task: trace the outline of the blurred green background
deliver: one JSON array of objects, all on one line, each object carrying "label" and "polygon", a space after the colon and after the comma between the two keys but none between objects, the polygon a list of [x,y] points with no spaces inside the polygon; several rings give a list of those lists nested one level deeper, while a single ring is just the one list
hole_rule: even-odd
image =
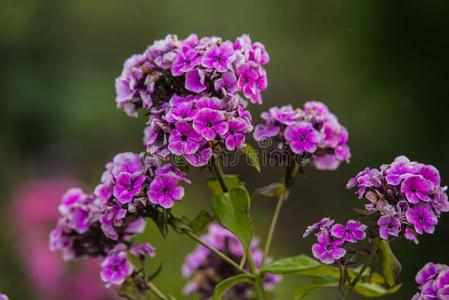
[{"label": "blurred green background", "polygon": [[[243,33],[249,33],[253,39],[265,43],[272,60],[267,67],[270,88],[264,93],[264,105],[250,107],[257,121],[259,113],[273,105],[291,104],[298,106],[311,99],[324,101],[350,131],[351,164],[342,166],[335,172],[320,172],[309,169],[296,184],[291,198],[284,208],[274,241],[273,256],[278,257],[309,253],[312,240],[300,238],[307,225],[324,216],[334,216],[339,222],[354,216],[352,208],[361,206],[353,192],[345,189],[346,180],[366,166],[376,167],[403,154],[414,160],[432,164],[440,169],[443,184],[449,182],[449,130],[448,103],[449,6],[447,1],[389,0],[316,1],[206,0],[176,1],[123,0],[69,1],[37,0],[2,0],[0,6],[0,161],[2,169],[0,177],[0,290],[9,294],[11,299],[37,299],[26,278],[15,250],[7,219],[9,203],[18,183],[28,178],[67,175],[77,178],[91,188],[97,183],[105,165],[116,152],[140,151],[144,119],[133,120],[115,108],[114,79],[121,71],[123,61],[133,53],[143,51],[149,43],[171,32],[185,38],[191,31],[203,35],[215,35],[232,40]],[[394,242],[393,247],[405,268],[399,279],[405,284],[401,291],[387,299],[409,299],[416,289],[413,278],[418,269],[428,261],[449,264],[449,216],[443,215],[434,235],[423,237],[419,246],[403,241]],[[165,241],[160,238],[154,228],[150,225],[148,236],[159,251],[157,261],[164,261],[164,271],[155,282],[164,290],[179,296],[184,283],[179,268],[187,252],[195,245],[183,237],[172,234]],[[190,217],[202,207],[209,207],[207,189],[202,183],[206,174],[193,172],[194,184],[189,188],[187,198],[176,208]],[[247,166],[226,170],[230,173],[240,173],[250,190],[273,181],[282,174],[282,170],[265,168],[261,176]],[[269,199],[255,198],[253,202],[253,218],[258,234],[264,236],[275,203]],[[276,299],[290,299],[293,288],[302,282],[301,277],[292,277],[280,284]],[[338,299],[337,291],[329,291],[311,294],[309,299]]]}]

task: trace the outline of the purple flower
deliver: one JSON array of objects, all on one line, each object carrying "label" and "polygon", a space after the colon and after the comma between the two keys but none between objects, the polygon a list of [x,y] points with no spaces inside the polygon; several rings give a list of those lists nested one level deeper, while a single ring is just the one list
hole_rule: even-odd
[{"label": "purple flower", "polygon": [[103,261],[101,265],[101,279],[109,285],[121,285],[125,281],[126,277],[131,275],[133,271],[133,266],[128,260],[125,252],[122,247],[117,247],[117,249],[113,249]]},{"label": "purple flower", "polygon": [[401,226],[400,221],[396,218],[392,216],[385,215],[380,217],[377,223],[379,227],[379,235],[382,239],[387,240],[390,235],[393,236],[397,237],[399,234],[401,230]]},{"label": "purple flower", "polygon": [[177,155],[184,155],[182,154],[190,155],[195,153],[199,148],[201,144],[202,138],[187,122],[178,122],[175,124],[175,128],[171,131],[169,140],[168,149],[173,153]]},{"label": "purple flower", "polygon": [[200,93],[207,89],[207,85],[205,82],[205,76],[203,71],[199,69],[194,69],[186,74],[185,84],[185,88],[190,91],[196,93]]},{"label": "purple flower", "polygon": [[439,172],[434,166],[430,165],[422,165],[418,173],[426,179],[430,181],[435,185],[437,186],[440,185],[441,181],[441,180]]},{"label": "purple flower", "polygon": [[271,125],[258,124],[257,126],[256,124],[255,130],[253,135],[255,140],[258,141],[264,140],[264,139],[276,136],[280,132],[281,128],[279,126]]},{"label": "purple flower", "polygon": [[228,131],[225,136],[225,144],[227,149],[231,151],[241,148],[243,146],[245,139],[245,132],[249,131],[248,130],[248,126],[244,119],[239,118],[235,118],[228,121]]},{"label": "purple flower", "polygon": [[435,226],[438,222],[437,218],[433,212],[430,206],[424,203],[420,203],[409,209],[406,214],[407,221],[414,226],[415,230],[418,234],[423,234],[424,231],[430,234],[434,233]]},{"label": "purple flower", "polygon": [[416,233],[411,229],[407,227],[406,227],[404,231],[404,237],[408,240],[414,242],[416,244],[420,243],[419,242],[417,238]]},{"label": "purple flower", "polygon": [[261,104],[262,102],[261,91],[267,89],[267,81],[265,71],[251,63],[246,63],[241,65],[237,68],[237,72],[239,76],[238,84],[243,93],[245,97],[249,98],[252,103],[256,103]]},{"label": "purple flower", "polygon": [[287,106],[278,107],[274,107],[270,108],[269,112],[269,116],[266,116],[266,119],[276,121],[287,126],[296,124],[300,118],[301,114],[299,110],[294,110],[292,106],[290,105],[285,105]]},{"label": "purple flower", "polygon": [[317,235],[317,239],[318,243],[313,244],[312,250],[314,257],[321,261],[322,263],[327,264],[332,264],[337,260],[341,258],[346,255],[346,250],[341,247],[345,240],[333,240],[327,232],[323,232]]},{"label": "purple flower", "polygon": [[156,254],[156,250],[151,244],[147,243],[141,243],[143,244],[136,245],[132,247],[131,247],[130,251],[132,255],[137,256],[145,256],[154,257]]},{"label": "purple flower", "polygon": [[178,185],[178,181],[176,178],[168,176],[156,176],[151,183],[149,188],[148,195],[150,202],[154,204],[159,205],[165,208],[169,208],[174,205],[174,201],[178,201],[182,199],[184,195],[184,188]]},{"label": "purple flower", "polygon": [[418,203],[421,201],[429,202],[430,200],[429,194],[433,188],[433,183],[421,176],[417,175],[413,176],[407,177],[404,181],[401,186],[401,192],[405,194],[407,198],[410,203]]},{"label": "purple flower", "polygon": [[418,272],[415,278],[416,282],[420,285],[424,284],[428,281],[435,278],[438,274],[439,270],[438,266],[431,262],[429,262]]},{"label": "purple flower", "polygon": [[331,219],[326,217],[327,218],[323,218],[318,222],[308,226],[304,234],[303,235],[304,238],[310,235],[310,234],[318,232],[318,233],[324,230],[329,230],[335,221]]},{"label": "purple flower", "polygon": [[367,226],[357,221],[350,220],[346,222],[346,226],[340,224],[336,224],[332,226],[331,231],[332,236],[339,239],[343,239],[343,240],[351,243],[355,243],[359,241],[363,240],[367,237],[365,231],[367,228]]},{"label": "purple flower", "polygon": [[113,190],[113,195],[120,203],[125,204],[131,202],[133,198],[141,192],[143,184],[145,180],[145,176],[141,175],[133,178],[132,174],[125,172],[123,172],[118,175]]},{"label": "purple flower", "polygon": [[309,101],[305,103],[304,108],[304,112],[310,114],[321,117],[325,117],[329,115],[330,113],[328,108],[324,103],[317,101]]},{"label": "purple flower", "polygon": [[233,46],[231,42],[223,42],[220,46],[214,45],[207,50],[204,54],[202,61],[202,66],[206,68],[214,68],[220,72],[224,72],[228,70],[233,60]]},{"label": "purple flower", "polygon": [[449,270],[447,267],[446,269],[440,270],[440,271],[437,278],[436,277],[435,283],[439,290],[445,287],[449,287]]},{"label": "purple flower", "polygon": [[287,127],[285,131],[285,138],[289,143],[292,151],[297,154],[301,154],[305,152],[314,153],[317,149],[317,145],[320,141],[320,135],[313,127],[310,123],[304,123],[304,122],[296,125],[292,125]]},{"label": "purple flower", "polygon": [[177,104],[169,110],[166,116],[166,120],[171,123],[175,123],[177,121],[192,121],[195,116],[197,112],[194,108],[193,106],[193,102],[191,101],[188,101]]},{"label": "purple flower", "polygon": [[[227,263],[207,248],[199,244],[194,251],[186,256],[182,269],[182,274],[189,280],[184,288],[183,292],[187,295],[198,294],[193,298],[204,299],[209,299],[213,294],[216,285],[224,279],[237,275],[239,273],[234,269],[229,267]],[[200,238],[235,261],[240,261],[244,255],[244,251],[238,238],[233,234],[217,224],[211,224],[208,229],[207,233]],[[232,287],[226,295],[232,297],[232,299],[250,299],[251,285],[247,283],[241,283]],[[257,267],[261,267],[263,255],[263,251],[259,248],[258,239],[254,238],[251,243],[249,250]],[[280,275],[268,274],[263,279],[264,288],[267,290],[273,289],[281,279]],[[250,269],[246,263],[243,267],[246,270]],[[270,257],[266,260],[270,263]]]},{"label": "purple flower", "polygon": [[223,108],[223,102],[221,99],[214,97],[202,97],[196,102],[196,106],[195,104],[197,110],[200,110],[204,108],[208,108],[214,110],[222,110]]},{"label": "purple flower", "polygon": [[130,152],[125,152],[127,153],[122,153],[118,154],[114,157],[112,162],[106,165],[107,170],[109,170],[113,176],[117,177],[120,173],[125,172],[129,173],[133,176],[142,172],[142,158],[141,154],[138,154]]},{"label": "purple flower", "polygon": [[348,181],[347,186],[348,189],[356,187],[359,187],[358,194],[358,198],[362,198],[367,188],[375,187],[379,187],[381,184],[381,173],[376,169],[371,169],[367,167],[362,171],[357,174],[356,177],[352,178]]},{"label": "purple flower", "polygon": [[338,156],[331,154],[324,154],[322,155],[318,155],[313,158],[313,163],[315,167],[319,170],[336,170],[342,161],[336,157]]},{"label": "purple flower", "polygon": [[419,292],[413,296],[412,300],[443,299],[449,299],[449,270],[448,265],[436,264],[429,262],[417,273],[416,277],[416,281],[419,285]]},{"label": "purple flower", "polygon": [[185,173],[171,164],[169,163],[161,167],[158,167],[155,172],[155,175],[164,176],[170,176],[189,184],[192,182],[187,178],[187,177]]},{"label": "purple flower", "polygon": [[217,135],[223,136],[227,133],[228,129],[228,125],[225,121],[225,118],[222,112],[214,110],[207,108],[202,108],[198,113],[193,123],[193,127],[195,130],[197,132],[208,141],[214,140]]},{"label": "purple flower", "polygon": [[192,70],[198,65],[199,65],[201,61],[201,57],[196,50],[189,48],[191,49],[187,49],[184,51],[178,51],[178,52],[172,66],[171,65],[171,70],[173,75],[178,76],[191,71]]},{"label": "purple flower", "polygon": [[0,293],[0,300],[9,300],[8,296],[2,293]]},{"label": "purple flower", "polygon": [[191,155],[186,155],[185,157],[186,161],[192,165],[192,166],[197,167],[205,166],[209,161],[212,156],[213,152],[211,148],[206,144],[204,144],[197,152]]},{"label": "purple flower", "polygon": [[267,53],[263,44],[256,42],[252,45],[250,52],[249,58],[250,60],[262,65],[266,64],[268,63],[270,58],[269,57],[268,53]]},{"label": "purple flower", "polygon": [[219,79],[215,80],[214,85],[214,87],[216,91],[220,91],[222,92],[224,96],[233,95],[235,94],[238,88],[237,82],[237,78],[233,72],[226,72],[222,74],[222,75]]}]

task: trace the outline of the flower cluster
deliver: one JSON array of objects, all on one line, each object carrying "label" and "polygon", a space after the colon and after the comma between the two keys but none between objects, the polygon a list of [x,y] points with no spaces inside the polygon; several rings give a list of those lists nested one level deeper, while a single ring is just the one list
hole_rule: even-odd
[{"label": "flower cluster", "polygon": [[345,127],[339,123],[336,116],[330,112],[325,104],[315,101],[306,102],[303,109],[295,109],[290,105],[279,107],[273,107],[267,112],[263,112],[261,116],[265,123],[255,126],[254,137],[256,141],[261,141],[268,138],[273,138],[278,144],[278,149],[289,148],[295,155],[299,155],[303,160],[312,162],[317,169],[322,170],[335,170],[343,160],[348,162],[351,156],[349,147],[347,143],[349,135]]},{"label": "flower cluster", "polygon": [[8,296],[0,292],[0,300],[9,300]]},{"label": "flower cluster", "polygon": [[358,188],[357,194],[359,198],[365,198],[371,202],[365,206],[370,216],[376,217],[380,238],[387,240],[391,237],[405,236],[406,239],[418,242],[417,234],[427,233],[432,234],[434,231],[441,213],[449,211],[449,203],[446,191],[448,187],[441,187],[440,172],[433,166],[411,161],[406,156],[399,156],[391,164],[383,165],[378,169],[367,168],[348,181],[347,188]]},{"label": "flower cluster", "polygon": [[429,262],[417,273],[416,277],[416,281],[419,286],[420,291],[413,296],[412,300],[420,300],[433,299],[438,300],[449,299],[449,266],[441,264],[436,264]]},{"label": "flower cluster", "polygon": [[[227,278],[239,274],[231,267],[219,257],[202,245],[198,245],[196,249],[186,257],[182,270],[184,277],[189,278],[189,281],[184,289],[184,293],[188,295],[196,294],[200,296],[200,299],[208,299],[212,296],[215,286],[221,281]],[[222,252],[229,257],[239,263],[244,255],[244,252],[240,242],[235,235],[220,226],[215,224],[211,224],[207,233],[201,239]],[[251,289],[251,285],[242,283],[235,286],[226,293],[230,299],[247,299],[249,293]],[[256,265],[260,267],[262,262],[263,254],[262,250],[258,246],[258,240],[254,239],[251,244],[250,250]],[[277,283],[282,279],[279,275],[267,274],[264,279],[264,285],[266,289],[273,289]]]},{"label": "flower cluster", "polygon": [[[76,184],[75,180],[64,178],[48,178],[46,179],[33,179],[20,184],[14,197],[10,213],[10,227],[15,237],[16,245],[21,254],[24,272],[29,279],[36,297],[40,299],[61,299],[72,300],[76,299],[93,300],[108,298],[113,298],[111,291],[106,290],[97,274],[99,270],[96,260],[78,261],[74,264],[64,263],[56,253],[51,252],[48,248],[48,234],[58,217],[57,209],[61,196],[67,188]],[[73,291],[68,295],[67,290]]]},{"label": "flower cluster", "polygon": [[307,228],[303,236],[306,237],[314,233],[318,241],[312,246],[312,251],[315,258],[326,264],[331,264],[345,256],[347,252],[346,248],[351,244],[356,243],[365,239],[367,226],[357,221],[353,220],[347,221],[345,225],[337,223],[333,220],[329,218],[323,218],[323,219]]},{"label": "flower cluster", "polygon": [[180,181],[189,182],[184,173],[170,164],[162,165],[162,161],[142,155],[128,152],[116,155],[112,162],[108,163],[101,179],[101,183],[96,188],[93,194],[85,194],[80,188],[72,188],[63,195],[59,210],[61,215],[54,230],[50,234],[50,250],[62,250],[65,260],[83,256],[92,257],[105,257],[102,266],[101,278],[109,284],[120,284],[131,274],[133,269],[126,257],[129,249],[133,255],[154,255],[154,251],[150,251],[148,246],[140,245],[137,249],[133,248],[131,241],[134,236],[144,230],[146,223],[144,218],[160,207],[164,209],[173,206],[174,202],[182,199],[185,191],[180,185]]},{"label": "flower cluster", "polygon": [[262,43],[252,43],[248,35],[244,35],[233,42],[214,37],[199,38],[194,34],[181,41],[174,35],[169,35],[163,40],[156,41],[142,54],[133,55],[126,61],[121,75],[116,80],[117,106],[131,116],[137,116],[139,109],[144,109],[149,117],[145,131],[144,143],[149,153],[165,157],[170,153],[184,157],[193,166],[203,166],[209,161],[214,150],[224,147],[231,151],[244,146],[246,134],[252,131],[251,115],[246,108],[246,101],[239,94],[254,103],[262,103],[261,91],[267,88],[266,72],[263,66],[269,62],[269,57]]}]

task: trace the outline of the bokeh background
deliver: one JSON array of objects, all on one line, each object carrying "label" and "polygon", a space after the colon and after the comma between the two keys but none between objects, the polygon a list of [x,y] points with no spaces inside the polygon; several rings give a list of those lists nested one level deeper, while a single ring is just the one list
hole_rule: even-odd
[{"label": "bokeh background", "polygon": [[[348,129],[353,157],[350,165],[343,165],[335,172],[320,172],[308,169],[295,186],[290,200],[285,205],[274,241],[273,256],[278,257],[309,253],[312,240],[302,240],[301,235],[307,225],[322,217],[331,215],[341,221],[354,216],[352,209],[361,205],[352,192],[345,189],[346,180],[366,166],[378,166],[404,154],[415,160],[433,164],[439,168],[444,182],[449,183],[449,133],[448,100],[449,6],[447,1],[398,0],[330,1],[192,0],[188,1],[110,0],[55,1],[51,0],[2,0],[0,6],[0,200],[0,289],[13,299],[51,299],[39,293],[27,264],[33,250],[22,246],[26,234],[20,232],[16,212],[22,207],[23,227],[34,226],[27,218],[27,211],[31,218],[46,201],[20,203],[22,197],[43,196],[23,183],[36,180],[53,180],[60,177],[70,178],[88,188],[94,187],[106,164],[116,152],[141,151],[143,118],[133,120],[114,107],[114,78],[120,73],[123,61],[132,53],[142,51],[150,42],[172,32],[184,37],[193,32],[233,39],[245,32],[265,44],[272,58],[268,66],[269,88],[264,94],[264,105],[250,107],[256,120],[261,111],[273,105],[292,104],[298,106],[311,99],[324,101]],[[416,289],[413,278],[418,269],[428,260],[449,264],[449,216],[443,215],[434,235],[421,238],[419,247],[405,241],[394,242],[393,247],[404,268],[399,280],[405,284],[401,291],[387,299],[409,299]],[[164,263],[164,271],[155,281],[161,288],[179,297],[184,282],[179,269],[186,253],[195,247],[193,243],[173,233],[163,241],[151,224],[145,234],[158,249],[159,254],[154,264]],[[191,217],[201,207],[209,208],[209,193],[202,183],[206,174],[192,172],[194,184],[188,189],[187,198],[176,209]],[[240,174],[250,190],[273,181],[283,173],[280,169],[265,167],[260,177],[253,169],[243,165],[226,171]],[[264,235],[275,203],[271,199],[254,198],[252,215],[258,235]],[[281,284],[276,299],[290,299],[293,288],[304,280],[299,277],[290,277]],[[309,299],[338,299],[337,291],[311,293]],[[66,293],[77,295],[80,289],[69,289]],[[53,222],[50,212],[46,225]]]}]

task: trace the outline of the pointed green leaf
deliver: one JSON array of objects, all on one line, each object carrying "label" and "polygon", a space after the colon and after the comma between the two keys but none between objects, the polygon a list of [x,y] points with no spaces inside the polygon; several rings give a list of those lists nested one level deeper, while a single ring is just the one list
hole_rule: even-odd
[{"label": "pointed green leaf", "polygon": [[252,237],[252,227],[249,215],[250,199],[248,192],[244,187],[240,186],[229,190],[229,192],[214,197],[213,202],[213,207],[216,215],[221,225],[235,234],[240,239],[246,251],[249,247]]},{"label": "pointed green leaf", "polygon": [[249,274],[240,274],[226,279],[219,283],[215,288],[213,296],[213,300],[220,300],[228,290],[238,283],[246,282],[250,282],[254,279],[253,275]]},{"label": "pointed green leaf", "polygon": [[202,232],[207,226],[210,223],[214,220],[214,216],[205,210],[201,210],[198,214],[189,224],[190,228],[196,233]]},{"label": "pointed green leaf", "polygon": [[402,269],[402,267],[400,263],[393,253],[389,243],[386,241],[377,238],[374,240],[379,250],[382,254],[382,269],[386,282],[390,286],[394,286],[396,282],[396,279]]},{"label": "pointed green leaf", "polygon": [[300,273],[305,271],[314,269],[325,265],[323,265],[314,259],[306,255],[299,255],[299,256],[288,258],[281,259],[274,262],[270,265],[261,270],[264,273],[285,274],[294,273]]},{"label": "pointed green leaf", "polygon": [[293,300],[296,300],[304,298],[307,295],[312,291],[319,288],[326,287],[338,287],[339,282],[337,278],[324,276],[323,277],[319,277],[315,278],[312,282],[301,286],[295,289],[294,294]]},{"label": "pointed green leaf", "polygon": [[281,183],[273,183],[266,186],[258,188],[254,191],[255,194],[259,194],[266,197],[279,197],[285,190],[285,185]]},{"label": "pointed green leaf", "polygon": [[[261,270],[263,274],[267,273],[282,274],[295,274],[316,277],[324,276],[331,277],[338,279],[340,278],[340,271],[338,268],[323,264],[316,260],[306,255],[299,255],[299,256],[288,258],[284,258],[276,261]],[[384,284],[385,280],[379,273],[373,273],[371,276],[371,281],[380,284]],[[349,277],[355,278],[359,272],[359,268],[352,268],[348,269]],[[367,268],[364,273],[369,276],[370,270],[371,269]]]},{"label": "pointed green leaf", "polygon": [[364,282],[360,282],[354,287],[354,291],[359,294],[365,297],[371,297],[369,298],[379,297],[395,293],[401,288],[401,284],[399,284],[390,288],[386,288],[378,284],[374,283]]},{"label": "pointed green leaf", "polygon": [[258,151],[251,146],[252,145],[247,144],[244,148],[242,148],[243,153],[245,154],[247,158],[247,162],[253,167],[257,169],[258,173],[259,172],[261,171],[260,163],[258,155]]},{"label": "pointed green leaf", "polygon": [[[207,180],[206,178],[206,183],[209,188],[214,196],[218,195],[223,194],[222,188],[221,188],[220,184],[216,178],[208,178]],[[237,175],[224,175],[224,180],[228,189],[231,189],[242,185]]]}]

